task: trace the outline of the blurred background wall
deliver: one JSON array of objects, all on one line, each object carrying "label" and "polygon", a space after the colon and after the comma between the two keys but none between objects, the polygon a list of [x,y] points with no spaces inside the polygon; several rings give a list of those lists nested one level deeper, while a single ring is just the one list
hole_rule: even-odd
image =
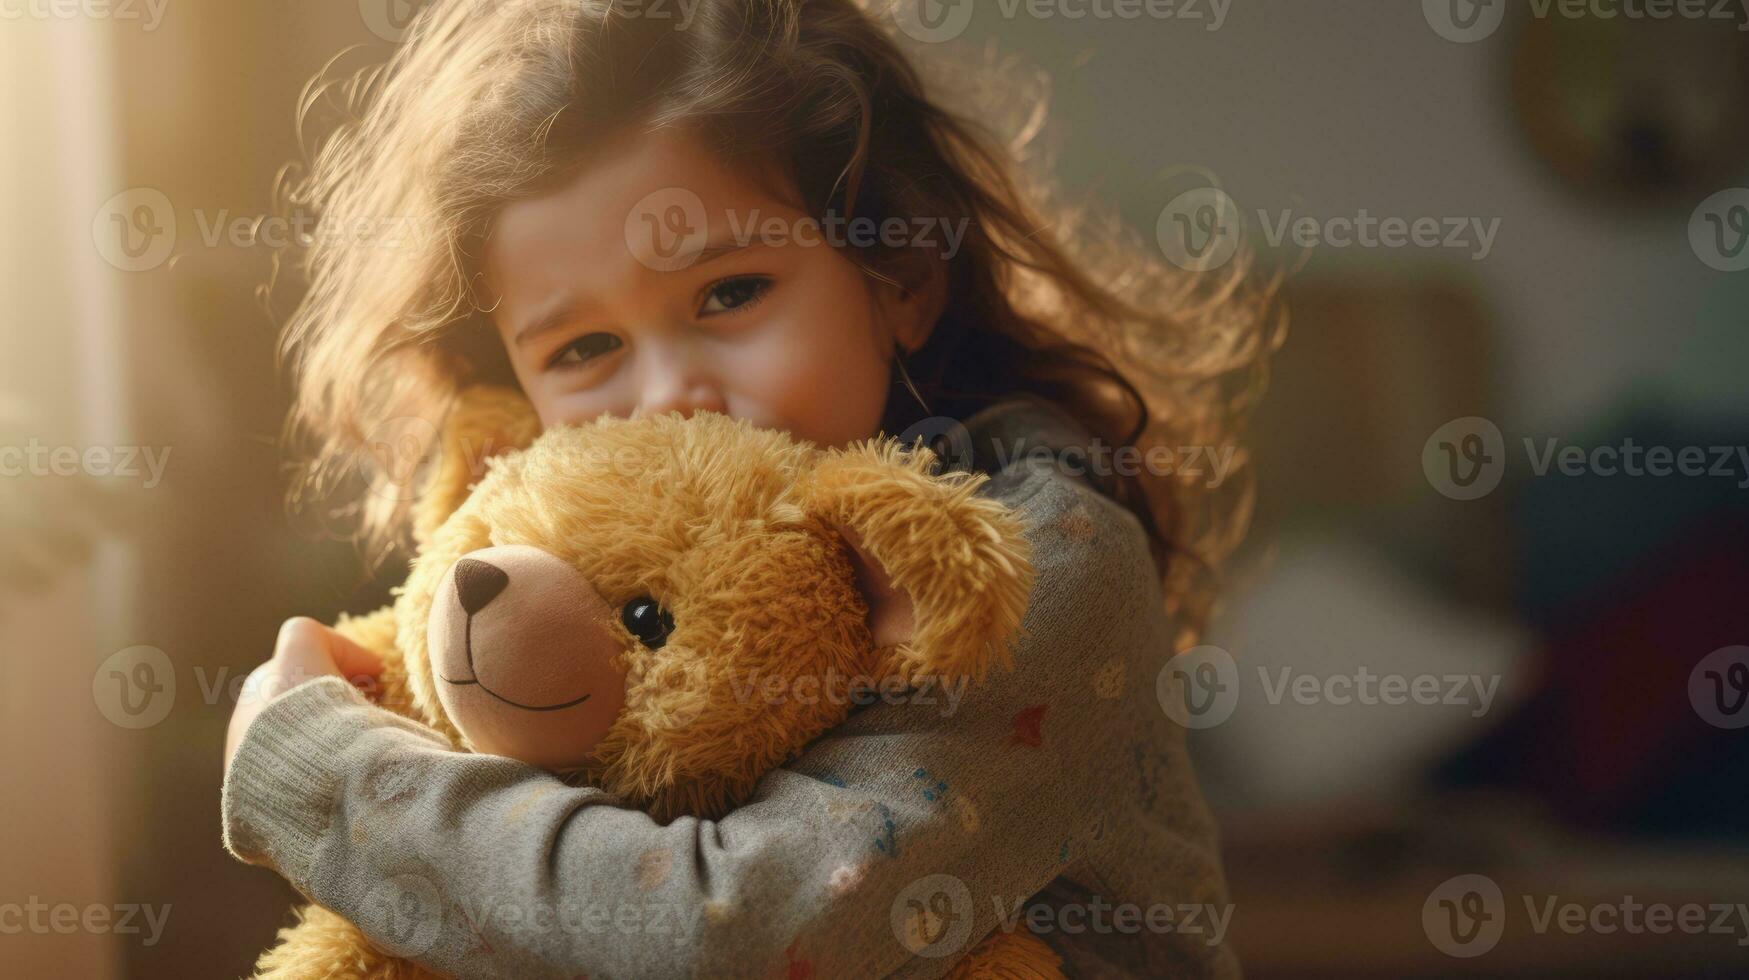
[{"label": "blurred background wall", "polygon": [[[1238,667],[1240,707],[1196,736],[1205,779],[1228,827],[1240,949],[1255,974],[1632,971],[1653,962],[1698,972],[1744,962],[1729,938],[1624,947],[1511,934],[1499,953],[1471,961],[1444,956],[1427,937],[1422,902],[1442,880],[1474,871],[1531,894],[1589,869],[1596,894],[1743,895],[1741,735],[1693,717],[1682,684],[1709,651],[1744,642],[1741,479],[1537,478],[1519,444],[1749,445],[1749,277],[1710,266],[1689,234],[1704,200],[1747,184],[1743,36],[1736,23],[1560,22],[1515,10],[1491,36],[1455,41],[1433,5],[1203,0],[1164,18],[1039,16],[980,1],[950,39],[907,42],[923,57],[1017,56],[1051,76],[1056,171],[1070,193],[1097,195],[1150,239],[1191,166],[1216,175],[1257,236],[1282,215],[1431,217],[1497,225],[1489,247],[1266,247],[1293,276],[1294,324],[1261,417],[1259,527],[1211,645]],[[0,935],[0,970],[10,975],[241,975],[295,898],[274,875],[234,863],[218,846],[219,753],[233,684],[267,653],[281,618],[369,608],[383,598],[347,544],[322,540],[285,517],[278,434],[286,403],[271,324],[253,293],[269,276],[271,249],[231,227],[269,213],[272,175],[295,156],[294,106],[304,83],[349,44],[385,57],[409,9],[396,0],[248,4],[174,0],[96,14],[1,19],[0,444],[132,448],[165,461],[160,479],[100,475],[0,479],[0,731],[6,735],[0,901],[169,905],[158,941],[103,932]],[[1488,708],[1267,703],[1256,668],[1341,677],[1359,672],[1490,677],[1499,691]],[[1453,500],[1435,480],[1440,426],[1465,416],[1488,419],[1510,461],[1498,492]],[[1668,753],[1707,764],[1683,772]]]}]

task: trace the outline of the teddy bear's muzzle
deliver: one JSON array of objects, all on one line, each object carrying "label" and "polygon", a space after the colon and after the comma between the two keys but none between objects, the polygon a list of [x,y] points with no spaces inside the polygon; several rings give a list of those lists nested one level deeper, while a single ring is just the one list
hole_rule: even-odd
[{"label": "teddy bear's muzzle", "polygon": [[554,555],[534,547],[516,545],[485,548],[462,557],[450,568],[433,598],[427,634],[431,664],[443,709],[475,750],[509,757],[555,771],[574,769],[593,761],[592,752],[624,706],[624,673],[611,610],[581,572]]}]

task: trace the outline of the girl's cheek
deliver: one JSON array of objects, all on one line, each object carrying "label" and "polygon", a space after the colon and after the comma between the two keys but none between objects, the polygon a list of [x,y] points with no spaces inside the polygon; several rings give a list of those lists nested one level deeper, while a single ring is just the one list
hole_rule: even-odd
[{"label": "girl's cheek", "polygon": [[885,407],[886,365],[874,349],[868,324],[854,315],[855,310],[816,310],[812,317],[792,309],[762,326],[757,343],[736,345],[733,364],[725,376],[732,405],[739,403],[737,413],[824,445],[837,445],[874,435]]},{"label": "girl's cheek", "polygon": [[565,424],[579,424],[609,413],[623,416],[630,413],[631,405],[618,406],[623,399],[617,389],[623,385],[622,379],[610,379],[606,382],[584,383],[581,373],[561,371],[542,372],[524,382],[524,391],[529,394],[544,427]]}]

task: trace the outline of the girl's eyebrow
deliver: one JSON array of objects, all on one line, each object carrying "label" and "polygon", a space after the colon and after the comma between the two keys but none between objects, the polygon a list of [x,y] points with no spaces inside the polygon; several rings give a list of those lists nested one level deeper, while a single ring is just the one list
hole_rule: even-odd
[{"label": "girl's eyebrow", "polygon": [[542,335],[562,327],[574,318],[577,308],[576,304],[567,299],[555,309],[537,316],[532,322],[518,331],[515,337],[515,344],[519,347],[525,346]]},{"label": "girl's eyebrow", "polygon": [[676,256],[674,262],[685,262],[683,268],[693,268],[737,251],[743,250],[757,244],[767,244],[756,238],[746,240],[729,238],[716,242],[708,242],[694,251],[688,259],[685,252]]},{"label": "girl's eyebrow", "polygon": [[[528,324],[517,331],[514,342],[519,347],[524,346],[540,336],[562,327],[574,319],[580,305],[575,295],[568,293],[558,301],[555,307],[534,317]],[[697,249],[688,257],[686,253],[678,253],[673,260],[683,269],[692,269],[719,258],[765,242],[757,240],[730,239],[706,244]]]},{"label": "girl's eyebrow", "polygon": [[539,338],[541,334],[548,334],[577,318],[577,298],[566,293],[551,310],[541,313],[516,333],[516,346],[525,346]]}]

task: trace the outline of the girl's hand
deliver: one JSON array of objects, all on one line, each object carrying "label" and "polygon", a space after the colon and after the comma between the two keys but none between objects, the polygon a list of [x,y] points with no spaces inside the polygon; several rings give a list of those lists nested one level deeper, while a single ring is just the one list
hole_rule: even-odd
[{"label": "girl's hand", "polygon": [[326,676],[337,676],[356,684],[377,679],[384,667],[379,656],[317,621],[306,617],[287,620],[280,630],[272,658],[255,669],[245,681],[230,723],[225,746],[225,765],[227,770],[248,727],[272,700],[307,681]]}]

